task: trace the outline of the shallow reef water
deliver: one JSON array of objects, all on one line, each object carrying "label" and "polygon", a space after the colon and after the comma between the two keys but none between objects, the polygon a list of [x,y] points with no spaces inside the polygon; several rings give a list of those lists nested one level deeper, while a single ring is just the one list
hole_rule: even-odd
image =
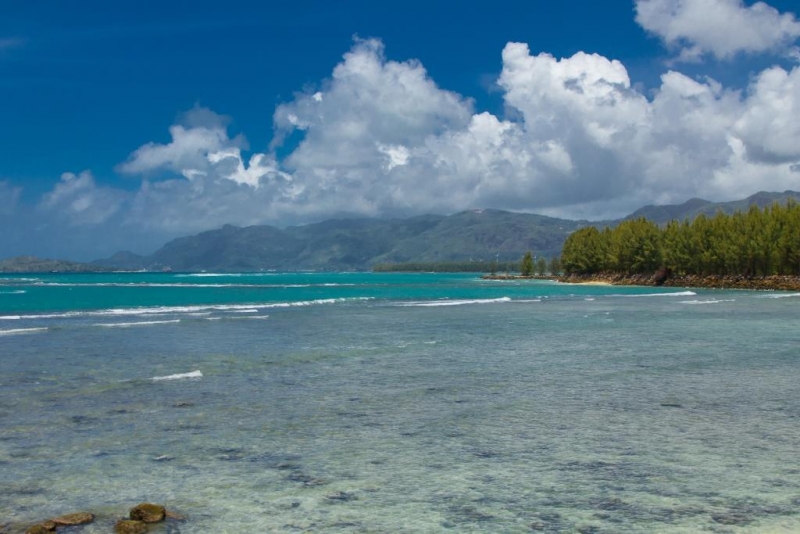
[{"label": "shallow reef water", "polygon": [[0,522],[15,532],[34,522],[68,512],[87,509],[98,517],[80,532],[105,532],[138,501],[158,502],[188,517],[153,528],[152,532],[438,532],[715,533],[800,531],[800,410],[798,296],[789,293],[577,286],[542,282],[487,282],[470,275],[274,274],[253,275],[43,275],[4,283],[23,293],[0,294]]}]

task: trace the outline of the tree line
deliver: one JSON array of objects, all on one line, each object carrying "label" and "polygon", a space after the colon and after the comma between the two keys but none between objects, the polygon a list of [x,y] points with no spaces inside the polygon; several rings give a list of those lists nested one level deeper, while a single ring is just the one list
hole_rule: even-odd
[{"label": "tree line", "polygon": [[542,276],[549,274],[554,275],[558,274],[561,270],[560,261],[558,257],[554,257],[549,261],[543,257],[534,258],[532,252],[529,251],[524,254],[522,259],[519,264],[519,271],[522,276],[531,276],[535,274]]},{"label": "tree line", "polygon": [[762,209],[754,205],[749,210],[728,215],[720,211],[711,218],[702,214],[691,221],[672,221],[662,227],[644,218],[625,221],[613,228],[585,227],[572,233],[565,242],[561,257],[561,267],[567,274],[591,274],[605,272],[628,274],[651,274],[663,267],[678,275],[741,275],[745,276],[800,275],[800,204],[790,199],[786,204],[776,204]]}]

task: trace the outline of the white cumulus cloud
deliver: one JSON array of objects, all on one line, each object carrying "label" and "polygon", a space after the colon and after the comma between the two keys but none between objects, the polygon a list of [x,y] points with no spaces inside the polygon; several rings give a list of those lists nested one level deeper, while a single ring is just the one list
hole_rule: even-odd
[{"label": "white cumulus cloud", "polygon": [[76,226],[85,225],[97,225],[105,222],[119,211],[126,197],[126,193],[114,188],[97,186],[94,178],[88,170],[79,174],[69,173],[62,174],[60,180],[49,193],[45,194],[40,201],[39,208],[59,220],[65,220],[68,224]]},{"label": "white cumulus cloud", "polygon": [[800,189],[800,130],[794,118],[800,109],[800,66],[789,70],[776,66],[754,75],[748,88],[729,88],[710,78],[694,78],[674,70],[663,73],[660,84],[645,93],[636,87],[622,62],[583,51],[565,59],[531,51],[526,43],[508,43],[502,51],[502,71],[497,81],[507,112],[505,117],[474,109],[473,100],[438,86],[419,61],[389,61],[379,40],[357,41],[325,81],[276,108],[273,119],[276,147],[284,141],[289,154],[278,159],[274,151],[248,154],[244,136],[230,136],[226,119],[204,108],[195,108],[170,128],[169,142],[144,144],[119,166],[119,172],[143,178],[137,192],[97,186],[90,173],[66,174],[40,202],[40,211],[72,225],[116,225],[130,234],[145,233],[155,241],[230,224],[295,224],[339,216],[398,216],[486,207],[531,211],[573,218],[602,218],[622,216],[647,203],[675,203],[697,196],[718,200],[740,198],[760,190]]},{"label": "white cumulus cloud", "polygon": [[769,163],[792,162],[800,161],[800,68],[797,67],[788,72],[781,67],[773,67],[764,71],[757,76],[752,86],[745,110],[736,122],[734,130],[744,142],[750,157],[755,160]]},{"label": "white cumulus cloud", "polygon": [[747,7],[742,0],[636,0],[636,21],[646,30],[661,38],[669,47],[680,50],[680,60],[697,60],[708,53],[719,59],[730,59],[739,53],[752,53],[775,52],[792,56],[797,56],[796,40],[800,37],[800,23],[792,13],[782,13],[762,1]]},{"label": "white cumulus cloud", "polygon": [[458,211],[475,206],[540,211],[559,216],[600,218],[622,215],[648,202],[680,202],[694,195],[724,200],[763,189],[797,188],[798,173],[791,170],[800,160],[797,125],[790,119],[797,113],[799,71],[775,67],[760,73],[746,90],[727,89],[712,79],[694,79],[676,71],[667,71],[649,96],[634,88],[626,67],[619,61],[583,52],[561,59],[546,53],[533,54],[525,43],[509,43],[502,52],[502,71],[498,79],[510,120],[474,110],[472,100],[438,86],[418,61],[389,61],[379,40],[357,41],[326,81],[275,109],[276,145],[293,132],[302,132],[302,140],[280,161],[272,154],[253,154],[247,163],[242,157],[243,137],[229,138],[224,120],[208,110],[196,109],[181,124],[172,126],[173,140],[167,144],[147,144],[135,151],[120,170],[146,174],[164,169],[184,178],[143,183],[127,219],[149,227],[162,226],[176,232],[206,228],[216,224],[294,223],[342,215],[379,216]]}]

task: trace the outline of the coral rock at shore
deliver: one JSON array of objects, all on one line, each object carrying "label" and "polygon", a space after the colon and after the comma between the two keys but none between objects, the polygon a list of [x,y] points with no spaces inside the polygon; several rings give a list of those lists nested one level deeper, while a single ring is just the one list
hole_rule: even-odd
[{"label": "coral rock at shore", "polygon": [[145,522],[137,520],[124,519],[117,522],[114,527],[115,534],[140,534],[148,531],[148,526]]},{"label": "coral rock at shore", "polygon": [[147,523],[153,523],[163,521],[166,515],[166,510],[164,506],[150,503],[141,503],[130,510],[129,516],[131,520],[138,520]]},{"label": "coral rock at shore", "polygon": [[738,275],[676,275],[665,270],[661,270],[653,275],[641,274],[600,273],[584,275],[575,274],[559,277],[557,281],[565,283],[576,283],[601,282],[613,285],[625,285],[677,287],[720,289],[780,290],[791,291],[800,291],[800,277],[780,275],[757,277]]},{"label": "coral rock at shore", "polygon": [[60,516],[51,520],[56,526],[72,526],[90,523],[94,520],[94,515],[87,512],[78,512]]}]

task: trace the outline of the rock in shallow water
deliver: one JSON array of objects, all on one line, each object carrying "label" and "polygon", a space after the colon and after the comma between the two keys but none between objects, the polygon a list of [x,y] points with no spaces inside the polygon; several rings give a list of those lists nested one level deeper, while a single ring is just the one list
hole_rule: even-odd
[{"label": "rock in shallow water", "polygon": [[115,534],[141,534],[148,531],[148,527],[145,522],[136,520],[126,520],[124,519],[117,522],[114,527]]},{"label": "rock in shallow water", "polygon": [[60,516],[51,520],[55,525],[64,526],[72,526],[90,523],[94,520],[94,515],[87,512],[78,512],[76,513],[68,514]]},{"label": "rock in shallow water", "polygon": [[140,504],[131,509],[129,514],[130,520],[135,520],[142,521],[146,523],[151,523],[163,521],[166,515],[166,510],[164,506],[150,503],[140,503]]},{"label": "rock in shallow water", "polygon": [[[55,530],[55,524],[52,529],[46,528],[45,524],[38,524],[33,526],[32,526],[25,530],[25,534],[49,534]],[[1,533],[6,531],[0,531]]]}]

